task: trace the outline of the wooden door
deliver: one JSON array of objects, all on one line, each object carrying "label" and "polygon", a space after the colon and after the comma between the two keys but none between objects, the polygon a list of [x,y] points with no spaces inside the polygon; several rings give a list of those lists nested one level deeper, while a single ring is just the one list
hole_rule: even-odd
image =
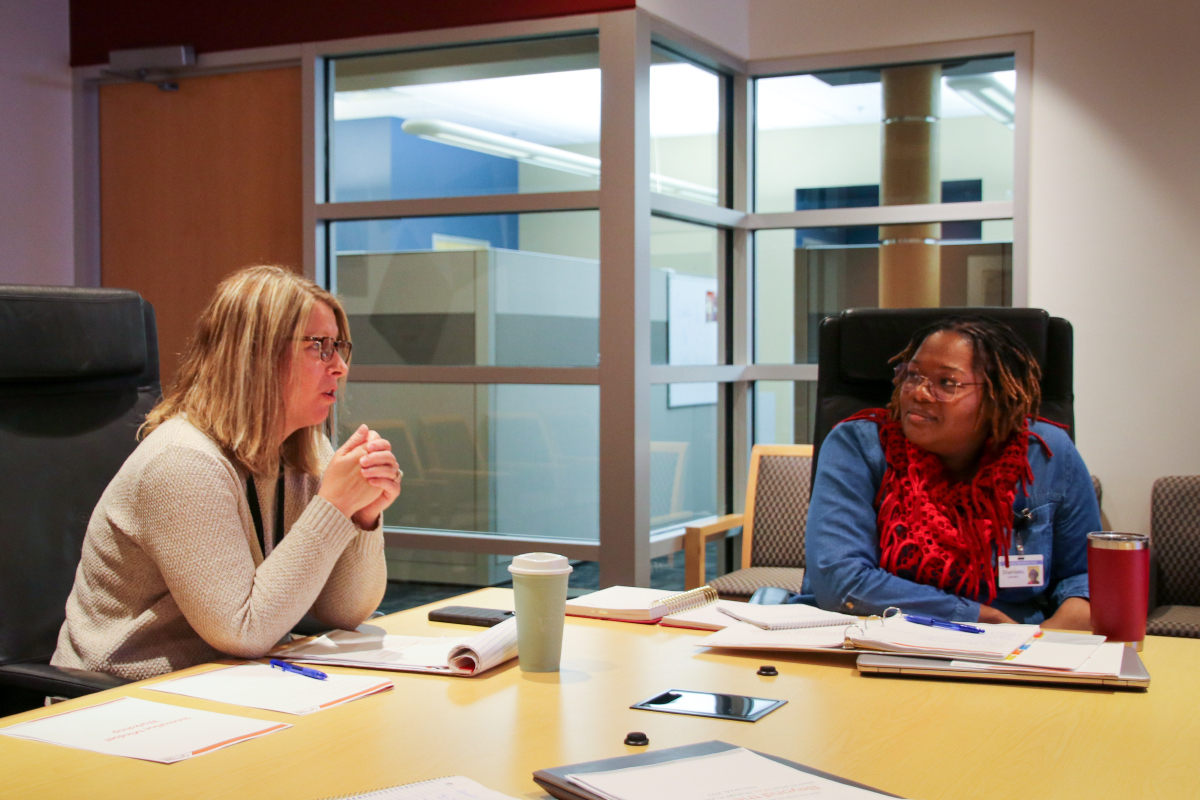
[{"label": "wooden door", "polygon": [[156,307],[164,387],[173,378],[179,358],[196,320],[220,280],[234,270],[255,263],[277,263],[302,271],[301,74],[297,67],[181,79],[178,92],[163,92],[150,83],[106,85],[100,89],[101,281],[103,286],[135,289]]}]

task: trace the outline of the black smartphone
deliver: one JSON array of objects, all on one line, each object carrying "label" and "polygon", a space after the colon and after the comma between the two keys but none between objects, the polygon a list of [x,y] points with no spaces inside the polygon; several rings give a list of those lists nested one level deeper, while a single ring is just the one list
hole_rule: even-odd
[{"label": "black smartphone", "polygon": [[488,627],[492,627],[514,616],[515,612],[492,609],[461,606],[447,606],[429,611],[428,620],[433,621]]},{"label": "black smartphone", "polygon": [[672,689],[630,706],[630,708],[754,722],[787,702],[785,701],[728,694]]}]

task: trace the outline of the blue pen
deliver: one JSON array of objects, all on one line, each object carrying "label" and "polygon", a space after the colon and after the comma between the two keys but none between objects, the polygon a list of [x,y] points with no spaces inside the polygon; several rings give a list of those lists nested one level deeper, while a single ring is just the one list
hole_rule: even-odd
[{"label": "blue pen", "polygon": [[280,668],[286,672],[290,672],[311,678],[321,680],[326,680],[329,676],[325,673],[315,669],[300,666],[276,659],[270,659],[270,666]]},{"label": "blue pen", "polygon": [[911,622],[932,627],[958,631],[969,633],[985,633],[984,629],[969,624],[940,620],[935,618],[916,615],[906,614],[905,619]]}]

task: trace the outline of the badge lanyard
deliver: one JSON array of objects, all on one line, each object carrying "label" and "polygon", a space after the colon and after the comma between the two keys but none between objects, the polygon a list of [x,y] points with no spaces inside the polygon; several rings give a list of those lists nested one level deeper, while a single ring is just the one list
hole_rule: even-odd
[{"label": "badge lanyard", "polygon": [[[253,474],[247,476],[247,498],[261,550],[265,559],[267,551],[265,540],[263,520]],[[276,484],[276,496],[274,534],[272,548],[280,542],[285,535],[283,518],[284,490],[283,472],[282,465]]]}]

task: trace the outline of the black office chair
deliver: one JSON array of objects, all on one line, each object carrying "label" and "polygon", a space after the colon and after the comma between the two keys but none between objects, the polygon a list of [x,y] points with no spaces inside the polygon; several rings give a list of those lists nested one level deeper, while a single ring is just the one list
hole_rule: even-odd
[{"label": "black office chair", "polygon": [[1073,379],[1073,332],[1071,324],[1040,309],[1016,308],[923,308],[919,309],[852,309],[822,320],[819,329],[819,364],[814,441],[813,472],[815,477],[821,444],[837,423],[866,408],[886,406],[893,389],[893,369],[888,360],[905,348],[913,332],[921,327],[949,316],[983,315],[1007,326],[1028,345],[1042,368],[1040,416],[1068,427],[1068,432],[1074,440]]},{"label": "black office chair", "polygon": [[5,554],[0,560],[0,713],[10,713],[41,704],[44,695],[76,697],[127,682],[105,674],[50,667],[90,515],[106,486],[136,445],[136,430],[160,395],[157,339],[153,308],[135,292],[124,290],[0,285],[0,469],[0,544]]}]

